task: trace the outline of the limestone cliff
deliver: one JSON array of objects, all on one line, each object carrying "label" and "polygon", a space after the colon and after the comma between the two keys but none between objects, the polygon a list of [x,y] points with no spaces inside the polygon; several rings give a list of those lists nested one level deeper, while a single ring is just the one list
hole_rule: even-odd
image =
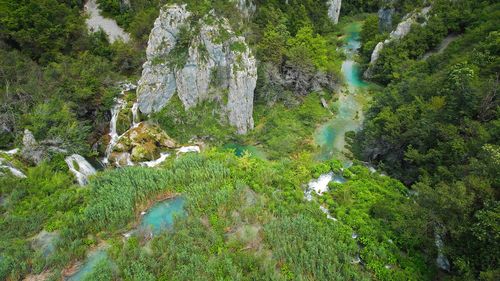
[{"label": "limestone cliff", "polygon": [[328,15],[334,24],[338,24],[340,13],[342,0],[330,0],[327,2],[328,8]]},{"label": "limestone cliff", "polygon": [[256,6],[252,0],[233,0],[233,2],[235,2],[237,8],[244,17],[247,18],[251,17],[255,12],[256,10]]},{"label": "limestone cliff", "polygon": [[186,5],[168,5],[162,8],[151,32],[147,49],[147,61],[143,67],[143,72],[137,90],[140,112],[147,114],[161,110],[176,92],[186,109],[193,107],[201,101],[211,99],[219,101],[228,118],[229,123],[237,128],[238,133],[242,134],[253,128],[253,99],[257,76],[256,61],[243,37],[237,36],[231,29],[226,19],[219,17],[212,12],[195,21],[191,13],[186,9]]},{"label": "limestone cliff", "polygon": [[[372,77],[373,73],[373,69],[385,45],[395,40],[399,40],[403,38],[408,35],[411,30],[412,25],[417,23],[417,19],[420,17],[426,17],[430,11],[432,7],[424,7],[421,11],[408,14],[403,19],[398,25],[395,30],[390,33],[389,38],[384,41],[377,44],[371,56],[371,60],[368,68],[365,72],[363,76],[368,79]],[[421,25],[425,25],[425,21],[424,23]]]}]

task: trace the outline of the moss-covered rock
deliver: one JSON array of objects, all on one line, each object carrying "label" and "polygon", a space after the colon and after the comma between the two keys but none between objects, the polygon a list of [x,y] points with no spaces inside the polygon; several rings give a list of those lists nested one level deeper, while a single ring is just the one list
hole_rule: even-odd
[{"label": "moss-covered rock", "polygon": [[175,149],[177,146],[176,142],[165,133],[162,129],[155,125],[147,123],[140,123],[138,126],[127,131],[120,139],[114,148],[115,158],[119,158],[119,155],[128,153],[130,155],[133,162],[141,162],[154,160],[159,157],[160,153],[171,149]]},{"label": "moss-covered rock", "polygon": [[152,142],[147,142],[147,143],[136,145],[132,150],[131,157],[132,155],[132,161],[136,162],[140,162],[149,161],[156,159],[159,155],[160,149]]}]

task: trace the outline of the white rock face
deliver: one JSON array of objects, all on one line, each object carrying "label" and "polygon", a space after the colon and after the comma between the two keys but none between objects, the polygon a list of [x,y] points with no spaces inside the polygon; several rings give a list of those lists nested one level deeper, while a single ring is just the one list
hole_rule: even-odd
[{"label": "white rock face", "polygon": [[[376,46],[371,56],[371,60],[368,69],[364,72],[364,77],[368,79],[373,75],[373,68],[379,57],[385,45],[395,40],[399,40],[407,36],[411,30],[411,26],[416,23],[418,18],[427,16],[431,9],[431,6],[423,8],[420,12],[414,12],[406,15],[396,28],[396,29],[391,32],[388,39],[383,42],[379,42]],[[426,24],[425,21],[422,26]]]},{"label": "white rock face", "polygon": [[[147,61],[143,67],[143,73],[137,89],[139,108],[141,112],[147,114],[161,110],[176,92],[186,109],[193,107],[203,100],[217,100],[224,103],[223,109],[228,117],[229,123],[237,128],[238,133],[244,134],[253,127],[253,99],[257,76],[256,61],[243,37],[236,36],[225,19],[218,17],[212,12],[198,21],[199,30],[194,30],[189,21],[191,13],[186,10],[186,5],[166,5],[160,12],[150,36],[147,51]],[[192,35],[187,52],[187,59],[184,65],[179,68],[169,64],[169,56],[177,44],[180,36],[181,29],[189,30]]]},{"label": "white rock face", "polygon": [[174,5],[167,8],[162,8],[151,32],[146,52],[147,60],[143,66],[142,76],[138,83],[138,87],[137,91],[140,111],[147,114],[160,110],[168,101],[173,95],[176,89],[176,83],[174,73],[165,63],[164,59],[177,44],[177,37],[181,27],[184,25],[191,14],[186,10],[185,5],[181,6]]},{"label": "white rock face", "polygon": [[328,8],[328,15],[334,24],[338,24],[340,13],[342,0],[330,0],[327,2]]},{"label": "white rock face", "polygon": [[252,0],[232,0],[235,2],[236,6],[240,12],[245,18],[249,18],[250,17],[254,14],[256,10],[256,6],[253,2]]}]

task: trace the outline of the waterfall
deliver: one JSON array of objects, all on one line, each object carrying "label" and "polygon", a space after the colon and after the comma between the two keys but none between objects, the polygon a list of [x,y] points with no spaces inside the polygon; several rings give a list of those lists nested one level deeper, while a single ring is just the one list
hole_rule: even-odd
[{"label": "waterfall", "polygon": [[[307,201],[313,201],[313,192],[320,196],[325,192],[329,190],[328,184],[331,182],[339,183],[343,183],[346,181],[341,175],[337,175],[333,172],[328,172],[330,173],[320,175],[319,179],[314,179],[309,182],[306,190],[304,194]],[[337,219],[331,215],[328,209],[320,204],[320,210],[326,215],[329,220],[337,221]]]},{"label": "waterfall", "polygon": [[74,174],[77,179],[78,183],[82,186],[87,184],[88,182],[88,177],[91,175],[95,174],[96,172],[95,168],[83,157],[77,154],[73,154],[73,155],[66,157],[65,160],[68,166],[70,171]]},{"label": "waterfall", "polygon": [[11,165],[10,163],[6,163],[4,164],[5,159],[1,158],[0,159],[0,169],[7,169],[10,171],[13,176],[20,178],[26,178],[26,175],[22,172],[16,168]]},{"label": "waterfall", "polygon": [[110,131],[109,130],[110,141],[106,149],[105,156],[103,160],[104,165],[109,163],[109,158],[114,148],[121,136],[118,135],[117,130],[117,123],[119,114],[121,110],[126,108],[127,103],[123,98],[126,92],[132,90],[136,88],[136,86],[130,83],[122,84],[122,90],[119,96],[115,99],[115,103],[111,110]]},{"label": "waterfall", "polygon": [[438,225],[435,229],[435,244],[437,248],[438,254],[436,261],[437,266],[441,269],[449,272],[450,270],[450,263],[446,256],[444,254],[444,244],[443,237],[445,230],[443,229],[445,228],[440,225]]},{"label": "waterfall", "polygon": [[132,112],[132,125],[134,128],[138,126],[139,124],[138,119],[139,121],[138,111],[139,107],[139,103],[136,101],[133,105],[131,110]]},{"label": "waterfall", "polygon": [[311,180],[308,184],[308,188],[305,195],[307,200],[310,201],[312,200],[312,193],[313,191],[317,193],[318,195],[322,195],[322,193],[328,191],[328,183],[332,181],[334,177],[334,172],[329,172],[331,173],[324,174],[320,176],[317,180]]}]

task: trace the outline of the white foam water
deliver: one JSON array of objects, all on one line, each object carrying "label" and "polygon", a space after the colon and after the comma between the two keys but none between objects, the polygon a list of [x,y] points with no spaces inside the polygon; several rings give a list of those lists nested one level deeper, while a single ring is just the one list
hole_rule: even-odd
[{"label": "white foam water", "polygon": [[167,158],[170,157],[170,153],[161,153],[159,158],[155,160],[151,161],[143,162],[140,163],[141,166],[152,167],[156,167],[165,161],[166,161]]},{"label": "white foam water", "polygon": [[118,142],[121,136],[117,132],[117,124],[118,118],[120,111],[126,107],[127,103],[123,98],[126,92],[132,90],[136,88],[136,86],[130,83],[126,83],[122,85],[122,90],[119,96],[115,99],[115,103],[111,110],[110,131],[109,130],[110,141],[106,149],[105,156],[103,160],[103,164],[109,164],[109,158],[114,148]]},{"label": "white foam water", "polygon": [[82,156],[77,154],[72,155],[65,158],[65,162],[67,163],[69,169],[75,176],[80,186],[86,185],[88,182],[88,177],[91,175],[95,174],[96,172],[95,168],[83,157]]}]

